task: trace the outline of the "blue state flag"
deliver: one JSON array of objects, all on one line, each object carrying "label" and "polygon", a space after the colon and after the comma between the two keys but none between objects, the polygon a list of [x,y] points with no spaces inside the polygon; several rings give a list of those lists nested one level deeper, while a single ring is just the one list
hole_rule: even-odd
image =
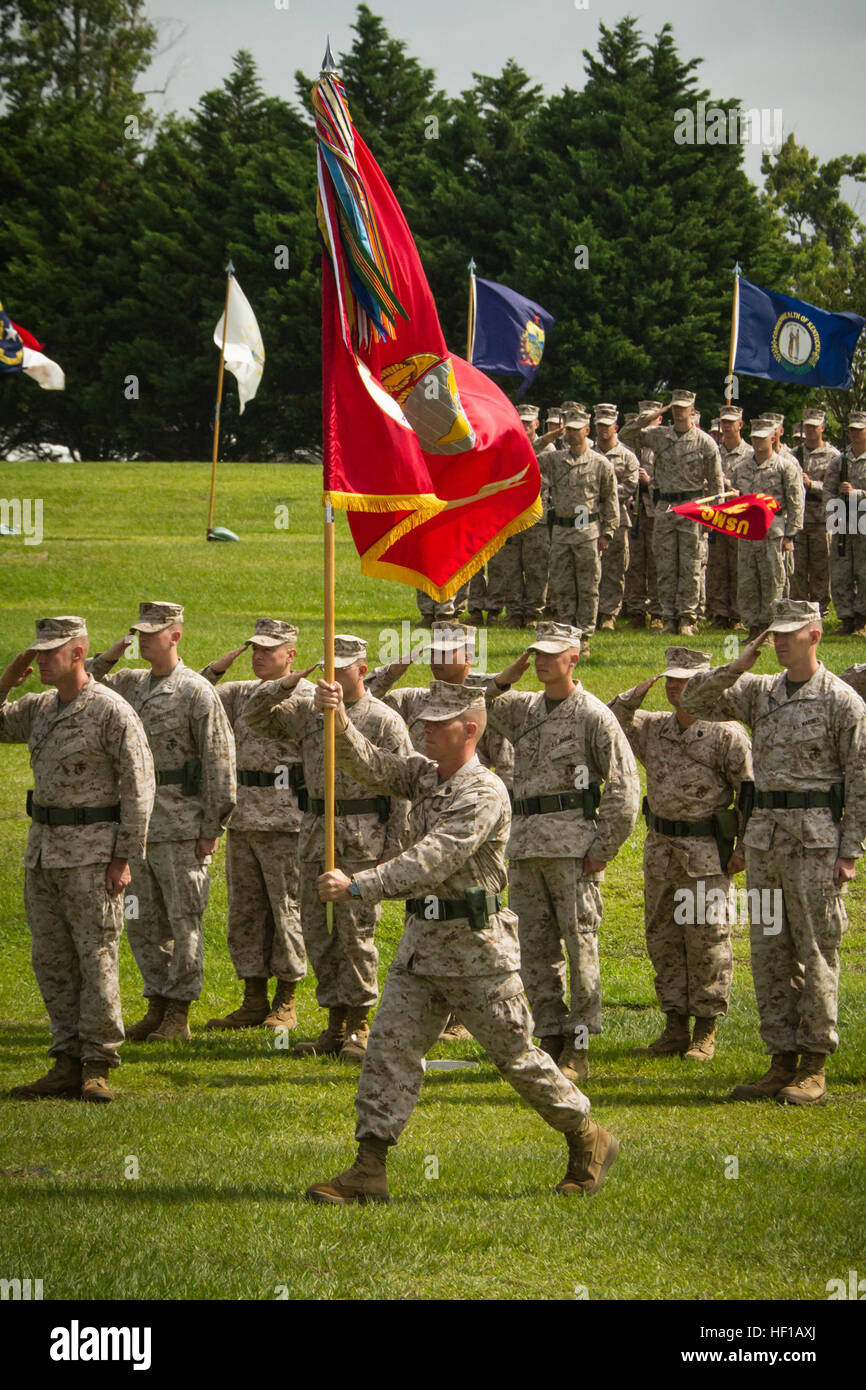
[{"label": "blue state flag", "polygon": [[24,355],[23,344],[6,311],[0,302],[0,374],[4,374],[22,371]]},{"label": "blue state flag", "polygon": [[740,278],[734,371],[797,385],[848,389],[851,385],[851,365],[853,354],[866,319],[853,313],[831,313],[794,298],[770,291]]},{"label": "blue state flag", "polygon": [[489,374],[519,375],[524,378],[517,395],[518,401],[529,390],[542,360],[547,334],[555,321],[552,315],[535,302],[500,284],[474,276],[474,328],[471,358],[472,365]]}]

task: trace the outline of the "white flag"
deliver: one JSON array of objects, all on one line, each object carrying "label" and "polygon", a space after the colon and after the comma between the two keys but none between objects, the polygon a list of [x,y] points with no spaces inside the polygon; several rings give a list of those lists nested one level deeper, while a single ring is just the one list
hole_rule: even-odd
[{"label": "white flag", "polygon": [[[265,351],[259,328],[254,314],[236,279],[232,277],[229,296],[228,317],[225,350],[225,365],[235,376],[238,382],[240,413],[244,411],[246,402],[255,397],[262,375],[265,358]],[[214,332],[214,341],[218,347],[222,348],[225,313],[220,316]]]},{"label": "white flag", "polygon": [[36,381],[42,389],[55,390],[65,390],[65,374],[58,364],[43,354],[24,345],[22,371]]}]

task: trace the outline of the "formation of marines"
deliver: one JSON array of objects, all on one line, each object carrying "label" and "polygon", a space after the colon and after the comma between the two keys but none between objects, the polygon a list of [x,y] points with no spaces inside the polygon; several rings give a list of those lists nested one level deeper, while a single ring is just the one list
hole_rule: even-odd
[{"label": "formation of marines", "polygon": [[[539,461],[544,517],[528,530],[510,538],[472,582],[440,605],[419,591],[418,602],[423,624],[456,619],[465,606],[470,623],[526,629],[545,617],[580,627],[585,656],[594,631],[613,632],[620,617],[634,627],[693,637],[701,623],[756,635],[767,627],[775,603],[784,596],[817,603],[825,615],[832,599],[844,634],[866,635],[866,411],[851,412],[844,454],[824,439],[826,415],[822,407],[805,407],[799,444],[792,451],[784,441],[784,416],[770,411],[752,419],[746,441],[741,407],[725,404],[707,432],[701,430],[693,391],[674,390],[669,405],[647,399],[621,424],[618,405],[603,401],[590,410],[571,400],[547,412],[543,434],[538,407],[524,404],[519,413]],[[744,540],[709,530],[672,510],[679,503],[757,492],[772,497],[779,505],[765,539]]]},{"label": "formation of marines", "polygon": [[[596,408],[597,448],[588,443],[589,416],[573,401],[538,441],[552,526],[546,599],[531,545],[508,559],[524,588],[514,625],[534,625],[534,639],[519,658],[493,677],[472,672],[477,630],[454,619],[435,623],[425,655],[434,674],[430,687],[396,685],[416,656],[369,671],[364,639],[337,635],[332,684],[293,669],[299,630],[284,619],[260,618],[246,643],[193,673],[180,658],[184,610],[176,603],[144,601],[128,635],[91,658],[85,622],[76,616],[38,619],[35,641],[0,674],[0,741],[28,744],[34,777],[25,863],[25,902],[36,976],[50,1020],[52,1070],[11,1093],[22,1099],[63,1096],[106,1102],[123,1038],[117,952],[125,921],[148,1007],[124,1035],[136,1041],[190,1040],[189,1010],[203,987],[202,924],[215,845],[227,833],[228,949],[244,994],[237,1008],[207,1023],[208,1029],[297,1028],[294,994],[310,963],[326,1020],[318,1037],[296,1044],[297,1057],[335,1056],[360,1066],[356,1163],[308,1190],[310,1199],[330,1204],[387,1200],[386,1158],[418,1101],[427,1050],[441,1036],[474,1035],[518,1094],[567,1139],[568,1160],[560,1194],[595,1193],[618,1154],[618,1140],[589,1116],[589,1040],[603,1029],[598,943],[605,870],[632,834],[641,806],[638,761],[645,768],[644,931],[665,1026],[644,1053],[710,1062],[730,999],[737,876],[745,867],[754,983],[769,1071],[734,1088],[733,1098],[815,1105],[827,1099],[826,1058],[835,1051],[845,892],[866,839],[866,665],[833,676],[817,656],[823,630],[821,601],[777,593],[804,523],[803,488],[832,486],[856,508],[866,487],[866,420],[854,427],[847,469],[822,454],[800,480],[790,459],[773,457],[782,422],[759,421],[744,447],[734,407],[720,413],[724,454],[692,422],[693,398],[674,392],[674,425],[662,426],[659,402],[643,402],[631,429],[636,452],[618,441],[614,404]],[[753,604],[750,638],[735,659],[714,670],[708,654],[683,645],[667,648],[664,669],[604,705],[575,678],[595,623],[609,628],[629,592],[630,503],[653,536],[659,625],[690,636],[701,606],[702,536],[669,508],[674,497],[726,482],[779,496],[778,529],[737,571],[740,604]],[[384,899],[405,900],[405,930],[379,1002],[376,930]],[[325,870],[324,717],[336,711],[335,870]],[[660,677],[672,713],[647,713],[640,705]],[[45,692],[7,699],[36,661]],[[775,677],[751,672],[768,639],[782,669]],[[247,648],[254,679],[221,680]],[[115,667],[135,636],[147,668]],[[541,691],[515,689],[532,660]],[[857,595],[860,562],[855,551],[848,572]]]}]

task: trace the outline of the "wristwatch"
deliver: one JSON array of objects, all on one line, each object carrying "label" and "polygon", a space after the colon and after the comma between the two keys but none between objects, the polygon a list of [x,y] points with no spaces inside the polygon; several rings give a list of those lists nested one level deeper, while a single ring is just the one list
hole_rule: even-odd
[{"label": "wristwatch", "polygon": [[351,897],[360,899],[361,895],[360,889],[353,877],[350,881],[348,887],[348,892]]}]

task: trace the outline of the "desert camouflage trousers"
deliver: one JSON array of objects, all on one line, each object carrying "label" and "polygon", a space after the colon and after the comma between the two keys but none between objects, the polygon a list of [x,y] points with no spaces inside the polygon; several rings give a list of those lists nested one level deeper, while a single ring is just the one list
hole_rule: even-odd
[{"label": "desert camouflage trousers", "polygon": [[487,600],[490,611],[495,614],[506,608],[509,616],[535,622],[541,615],[547,595],[550,542],[546,524],[540,521],[530,528],[511,537],[488,561]]},{"label": "desert camouflage trousers", "polygon": [[663,510],[657,512],[654,518],[653,548],[656,565],[658,595],[663,617],[667,621],[696,622],[701,599],[702,571],[706,561],[706,529],[672,512]]},{"label": "desert camouflage trousers", "polygon": [[739,616],[738,593],[738,542],[734,538],[718,532],[710,531],[707,539],[706,590],[706,606],[709,617],[727,620],[736,620]]},{"label": "desert camouflage trousers", "polygon": [[431,617],[437,620],[455,620],[464,607],[469,588],[469,584],[464,584],[449,600],[435,601],[423,590],[416,590],[417,606],[422,617],[427,618]]},{"label": "desert camouflage trousers", "polygon": [[[300,862],[300,900],[303,937],[307,955],[317,980],[316,999],[321,1008],[352,1007],[371,1007],[378,998],[378,953],[375,941],[375,930],[381,915],[381,904],[354,899],[333,904],[333,934],[328,932],[326,906],[318,897],[317,878],[325,871],[323,862]],[[340,868],[349,876],[375,866],[376,859],[364,861],[340,862]]]},{"label": "desert camouflage trousers", "polygon": [[228,830],[227,836],[226,869],[228,896],[228,923],[227,940],[232,963],[239,978],[273,978],[294,982],[306,976],[306,964],[299,905],[298,832]]},{"label": "desert camouflage trousers", "polygon": [[794,571],[790,585],[790,596],[793,600],[819,602],[823,614],[828,609],[830,601],[830,540],[823,517],[818,524],[809,525],[796,534],[794,541]]},{"label": "desert camouflage trousers", "polygon": [[858,626],[866,617],[866,537],[847,535],[845,539],[845,555],[840,557],[837,553],[836,536],[830,537],[830,569],[832,596],[837,615],[841,619],[855,618]]},{"label": "desert camouflage trousers", "polygon": [[550,604],[557,622],[578,626],[584,637],[589,638],[595,630],[598,610],[601,561],[596,540],[588,539],[575,528],[556,525],[553,529],[549,570]]},{"label": "desert camouflage trousers", "polygon": [[601,570],[598,611],[599,619],[618,616],[623,605],[626,573],[630,562],[629,526],[619,526],[614,533],[608,549],[601,554]]},{"label": "desert camouflage trousers", "polygon": [[144,997],[160,996],[181,1001],[196,1001],[200,996],[203,985],[203,951],[202,918],[208,902],[210,857],[200,861],[195,854],[195,840],[149,843],[145,863],[132,866],[133,877],[130,892],[137,900],[139,917],[129,914],[127,924],[127,937],[142,977]]},{"label": "desert camouflage trousers", "polygon": [[[602,1031],[602,1003],[597,936],[602,914],[602,899],[597,881],[584,875],[578,859],[541,857],[512,860],[509,866],[509,904],[517,914],[522,976],[532,1012],[537,1036],[575,1035],[580,1028],[593,1035]],[[567,989],[567,961],[570,968],[570,999]]]},{"label": "desert camouflage trousers", "polygon": [[[643,850],[646,947],[655,972],[655,988],[661,1010],[697,1017],[715,1017],[727,1014],[732,978],[731,915],[730,891],[733,881],[727,874],[704,875],[699,879],[688,874],[686,853],[670,838],[649,831]],[[697,889],[699,881],[715,909],[701,912]],[[694,904],[693,911],[682,910]],[[702,914],[708,921],[697,921]]]},{"label": "desert camouflage trousers", "polygon": [[832,1053],[837,1047],[838,990],[841,939],[848,922],[843,896],[832,880],[836,849],[807,848],[776,824],[771,849],[746,848],[747,889],[781,893],[782,911],[775,918],[768,912],[751,912],[750,938],[752,971],[763,1040],[769,1053],[794,1052]]},{"label": "desert camouflage trousers", "polygon": [[648,613],[652,617],[661,617],[661,609],[658,597],[655,561],[653,549],[654,517],[642,512],[637,537],[632,533],[629,538],[629,564],[626,574],[623,604],[623,609],[625,617],[642,617]]},{"label": "desert camouflage trousers", "polygon": [[762,541],[741,540],[738,544],[738,600],[742,621],[748,628],[759,627],[765,630],[772,620],[773,608],[776,602],[787,595],[792,558],[781,550],[781,537],[769,537]]},{"label": "desert camouflage trousers", "polygon": [[25,876],[25,909],[32,940],[32,965],[49,1018],[52,1043],[48,1053],[53,1056],[64,1055],[119,1066],[118,1052],[124,1038],[118,976],[118,948],[123,926],[123,894],[111,898],[105,888],[106,863],[64,869],[27,868]]},{"label": "desert camouflage trousers", "polygon": [[356,1138],[371,1136],[394,1142],[398,1139],[417,1102],[424,1077],[424,1056],[437,1039],[452,1010],[474,1036],[503,1076],[526,1103],[532,1106],[546,1123],[562,1133],[579,1127],[591,1104],[585,1095],[562,1075],[550,1056],[532,1044],[532,1021],[518,973],[474,977],[414,975],[413,971],[392,966],[385,982],[381,1002],[372,1025],[356,1098]]}]

